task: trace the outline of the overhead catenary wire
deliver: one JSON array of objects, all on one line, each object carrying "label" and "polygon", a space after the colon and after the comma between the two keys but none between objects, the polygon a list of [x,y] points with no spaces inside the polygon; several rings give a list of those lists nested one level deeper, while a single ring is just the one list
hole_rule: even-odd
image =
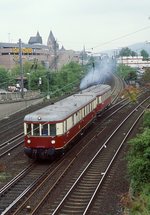
[{"label": "overhead catenary wire", "polygon": [[150,29],[150,26],[147,26],[142,28],[127,34],[117,37],[111,40],[105,42],[97,45],[90,48],[88,48],[92,50],[100,47],[108,44],[121,39],[125,38],[137,33],[145,30]]}]

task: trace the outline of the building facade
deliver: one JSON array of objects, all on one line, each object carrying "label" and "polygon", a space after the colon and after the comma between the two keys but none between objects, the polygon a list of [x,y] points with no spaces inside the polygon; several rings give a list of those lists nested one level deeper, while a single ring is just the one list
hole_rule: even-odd
[{"label": "building facade", "polygon": [[[75,53],[74,51],[70,50],[68,51],[63,48],[59,49],[59,45],[56,40],[51,30],[47,41],[47,45],[43,45],[42,42],[42,38],[39,33],[38,31],[36,35],[37,36],[31,36],[28,42],[28,44],[22,43],[22,59],[23,63],[26,61],[32,61],[34,62],[35,60],[42,63],[48,68],[55,69],[55,70],[59,68],[56,67],[61,67],[64,63],[63,58],[67,62],[73,60]],[[19,63],[19,42],[17,43],[0,43],[0,66],[10,70],[16,65]]]},{"label": "building facade", "polygon": [[[26,44],[22,43],[22,58],[23,62],[28,61],[33,61],[36,59],[40,62],[45,62],[45,63],[50,61],[50,54],[48,49],[47,46],[40,44]],[[1,66],[7,68],[5,69],[10,69],[12,68],[19,63],[19,43],[0,43],[0,64]]]},{"label": "building facade", "polygon": [[150,67],[150,61],[148,60],[144,60],[142,56],[134,56],[136,57],[128,56],[130,57],[125,56],[124,57],[120,57],[117,59],[117,63],[120,64],[124,64],[133,68],[143,69],[149,67]]}]

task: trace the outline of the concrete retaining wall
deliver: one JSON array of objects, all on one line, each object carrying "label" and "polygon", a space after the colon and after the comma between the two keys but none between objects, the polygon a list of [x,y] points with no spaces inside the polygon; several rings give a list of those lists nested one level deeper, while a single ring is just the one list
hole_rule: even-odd
[{"label": "concrete retaining wall", "polygon": [[4,102],[2,103],[1,101],[0,106],[0,120],[4,118],[6,118],[13,114],[30,106],[33,105],[37,104],[43,101],[43,98],[38,98],[36,99],[28,100],[12,102],[13,101],[9,102]]}]

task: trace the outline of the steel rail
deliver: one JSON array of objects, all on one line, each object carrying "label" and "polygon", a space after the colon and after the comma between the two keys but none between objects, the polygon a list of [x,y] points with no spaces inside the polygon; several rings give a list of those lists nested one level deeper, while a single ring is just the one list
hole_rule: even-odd
[{"label": "steel rail", "polygon": [[112,137],[118,130],[127,120],[136,110],[137,112],[137,108],[138,108],[146,101],[150,98],[149,96],[148,98],[143,101],[129,114],[128,115],[120,124],[112,133],[104,143],[95,155],[88,164],[82,172],[74,183],[63,198],[56,208],[53,212],[52,215],[56,214],[60,208],[63,203],[71,192],[76,185],[83,175],[93,162],[98,155],[99,155],[103,148],[106,148],[106,146],[109,141]]},{"label": "steel rail", "polygon": [[[101,185],[103,181],[106,176],[106,175],[110,169],[110,168],[112,165],[115,159],[119,153],[123,145],[127,139],[129,135],[140,119],[143,115],[145,111],[143,109],[143,111],[138,117],[134,123],[132,125],[129,130],[120,144],[120,145],[117,150],[109,164],[104,173],[101,180],[100,179],[99,183],[96,188],[88,204],[83,213],[83,215],[87,214],[88,211],[91,205],[94,200],[95,197],[97,193],[100,188]],[[147,107],[148,108],[150,105],[147,106]]]}]

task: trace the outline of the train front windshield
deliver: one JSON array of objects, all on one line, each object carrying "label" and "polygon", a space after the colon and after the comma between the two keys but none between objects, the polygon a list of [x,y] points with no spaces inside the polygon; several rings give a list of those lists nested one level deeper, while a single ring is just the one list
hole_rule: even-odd
[{"label": "train front windshield", "polygon": [[56,136],[56,124],[42,124],[24,123],[24,133],[25,135],[34,136]]}]

